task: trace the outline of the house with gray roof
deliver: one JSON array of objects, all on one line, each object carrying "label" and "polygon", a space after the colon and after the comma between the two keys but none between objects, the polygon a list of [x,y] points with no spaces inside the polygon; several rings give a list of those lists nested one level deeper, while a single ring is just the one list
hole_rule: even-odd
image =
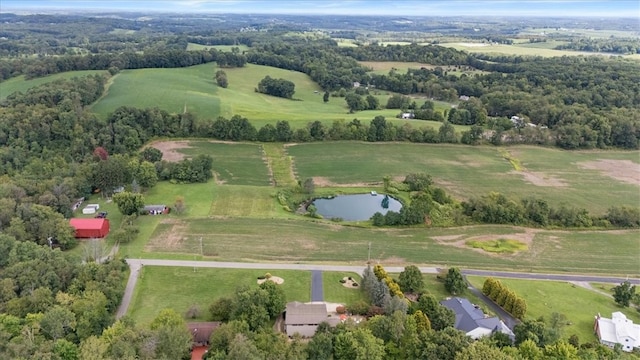
[{"label": "house with gray roof", "polygon": [[332,325],[336,325],[331,320],[336,320],[330,317],[325,303],[311,303],[291,302],[287,304],[284,317],[286,334],[290,337],[297,333],[305,337],[312,337],[315,333],[319,324],[323,322],[328,322]]},{"label": "house with gray roof", "polygon": [[473,304],[466,298],[453,297],[439,302],[444,306],[454,311],[456,315],[454,327],[464,332],[473,339],[478,339],[484,336],[489,336],[496,332],[501,332],[506,334],[513,340],[515,337],[513,332],[497,317],[489,317],[477,306]]}]

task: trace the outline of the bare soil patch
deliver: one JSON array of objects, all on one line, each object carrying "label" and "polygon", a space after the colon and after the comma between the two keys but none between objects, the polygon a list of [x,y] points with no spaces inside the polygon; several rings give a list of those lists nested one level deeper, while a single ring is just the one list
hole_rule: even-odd
[{"label": "bare soil patch", "polygon": [[524,171],[513,171],[509,173],[513,173],[522,175],[525,181],[537,186],[548,187],[566,187],[568,184],[561,179],[556,177],[545,174],[540,172]]},{"label": "bare soil patch", "polygon": [[352,279],[351,279],[348,277],[343,277],[342,281],[343,279],[342,285],[345,287],[355,289],[359,288],[359,284],[357,284],[357,282]]},{"label": "bare soil patch", "polygon": [[284,279],[280,277],[274,276],[269,277],[271,278],[265,279],[258,279],[256,283],[261,284],[267,281],[270,281],[275,283],[279,285],[283,283],[284,283]]},{"label": "bare soil patch", "polygon": [[598,160],[578,163],[578,166],[584,169],[595,170],[599,171],[604,175],[622,182],[628,183],[636,185],[640,185],[640,165],[629,160],[622,160],[600,159]]},{"label": "bare soil patch", "polygon": [[502,234],[494,234],[475,236],[466,236],[466,234],[456,235],[442,236],[430,237],[433,239],[439,244],[461,248],[470,249],[487,255],[500,256],[500,254],[489,253],[479,248],[472,248],[465,243],[468,241],[490,241],[498,239],[510,239],[519,241],[526,244],[530,250],[533,239],[540,230],[534,229],[526,229],[525,232],[520,233]]},{"label": "bare soil patch", "polygon": [[316,186],[325,187],[357,187],[376,186],[380,184],[380,182],[372,183],[346,183],[340,184],[332,182],[332,181],[325,177],[312,177],[313,181]]},{"label": "bare soil patch", "polygon": [[185,140],[179,141],[161,141],[150,144],[150,146],[155,148],[161,151],[163,155],[162,159],[171,162],[177,162],[182,160],[186,158],[185,154],[179,152],[178,150],[182,149],[191,148],[189,141]]},{"label": "bare soil patch", "polygon": [[174,219],[165,219],[160,222],[166,224],[171,224],[172,226],[158,236],[154,237],[148,244],[145,248],[151,247],[166,250],[171,250],[180,249],[182,245],[185,240],[184,235],[186,231],[187,225],[186,223],[180,220]]}]

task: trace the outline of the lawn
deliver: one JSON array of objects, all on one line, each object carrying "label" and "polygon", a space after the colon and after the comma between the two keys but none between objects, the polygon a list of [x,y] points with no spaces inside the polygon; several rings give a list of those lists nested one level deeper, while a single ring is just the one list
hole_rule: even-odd
[{"label": "lawn", "polygon": [[[200,310],[200,316],[195,320],[204,321],[208,320],[208,307],[215,299],[225,296],[231,296],[239,286],[257,287],[257,277],[267,272],[284,279],[282,287],[286,295],[287,301],[297,301],[306,302],[310,301],[311,272],[307,271],[279,270],[229,269],[194,268],[184,267],[166,267],[148,266],[142,268],[128,314],[138,323],[149,323],[163,308],[172,308],[183,315],[192,305],[196,305]],[[348,303],[362,298],[361,291],[344,288],[337,280],[345,276],[356,276],[355,274],[323,272],[324,278],[325,299],[331,302]]]},{"label": "lawn", "polygon": [[[638,151],[596,151],[572,152],[551,148],[523,146],[515,146],[502,149],[489,146],[472,146],[395,143],[322,142],[302,144],[287,147],[287,153],[293,157],[295,170],[300,179],[312,177],[327,179],[333,183],[346,184],[381,182],[384,176],[401,177],[411,173],[426,172],[432,176],[436,184],[441,186],[459,199],[466,199],[474,195],[483,195],[496,191],[515,198],[533,196],[545,199],[552,206],[566,205],[586,208],[593,214],[604,214],[609,207],[622,205],[633,206],[640,204],[640,189],[637,177],[640,156]],[[522,164],[517,172],[505,156]]]},{"label": "lawn", "polygon": [[366,301],[366,296],[360,287],[356,288],[347,288],[339,281],[345,277],[352,277],[360,286],[361,282],[360,274],[341,272],[331,272],[323,271],[323,283],[324,299],[328,302],[341,303],[347,305],[360,300]]},{"label": "lawn", "polygon": [[[527,311],[526,318],[535,319],[543,315],[547,320],[554,311],[565,315],[569,323],[564,330],[563,337],[567,338],[574,334],[578,335],[581,342],[589,342],[596,339],[593,333],[594,316],[599,313],[604,317],[611,317],[611,312],[621,311],[635,323],[640,322],[640,314],[629,308],[624,309],[618,306],[611,298],[566,282],[499,279],[502,283],[527,301]],[[477,287],[481,289],[485,278],[469,276],[469,281]]]},{"label": "lawn", "polygon": [[19,91],[24,93],[31,88],[46,83],[60,79],[70,79],[76,77],[82,77],[87,75],[100,74],[105,74],[108,72],[101,70],[87,70],[85,71],[81,71],[65,72],[37,78],[25,80],[24,76],[20,76],[8,79],[4,81],[0,84],[0,100],[4,99],[9,95],[15,92]]}]

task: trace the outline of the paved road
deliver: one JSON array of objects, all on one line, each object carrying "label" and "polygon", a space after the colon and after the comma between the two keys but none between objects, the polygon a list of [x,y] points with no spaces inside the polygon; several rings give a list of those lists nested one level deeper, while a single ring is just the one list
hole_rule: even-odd
[{"label": "paved road", "polygon": [[324,301],[323,286],[323,276],[321,270],[312,270],[311,289],[311,300],[312,302],[316,301],[320,302]]},{"label": "paved road", "polygon": [[138,278],[139,273],[143,264],[127,261],[129,265],[130,269],[130,274],[120,306],[118,308],[116,315],[116,319],[120,319],[122,317],[126,314],[132,298],[133,292],[135,288]]},{"label": "paved road", "polygon": [[633,284],[640,285],[640,279],[636,278],[611,277],[605,276],[574,275],[556,274],[523,273],[479,270],[464,269],[460,271],[465,275],[492,276],[497,277],[521,279],[544,280],[567,281],[595,282],[606,283],[613,283],[618,284],[624,281],[628,281]]},{"label": "paved road", "polygon": [[[214,268],[227,268],[273,270],[310,270],[354,272],[361,275],[366,267],[364,264],[359,266],[337,265],[309,264],[263,263],[224,262],[208,261],[194,261],[151,259],[126,259],[131,271],[121,305],[118,309],[116,317],[119,318],[125,315],[129,306],[141,267],[148,266],[189,267]],[[578,275],[544,274],[491,271],[464,269],[461,273],[468,275],[488,276],[523,279],[567,281],[579,281],[613,283],[618,283],[627,280],[634,284],[640,284],[640,278],[625,278]],[[438,274],[438,267],[419,267],[422,273]],[[405,267],[385,267],[386,272],[398,273],[403,271]]]}]

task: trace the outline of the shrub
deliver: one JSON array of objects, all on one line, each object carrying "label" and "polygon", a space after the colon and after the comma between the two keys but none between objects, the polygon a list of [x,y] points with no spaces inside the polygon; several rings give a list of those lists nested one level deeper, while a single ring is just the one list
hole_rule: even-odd
[{"label": "shrub", "polygon": [[196,319],[200,314],[200,309],[198,305],[191,305],[189,309],[187,311],[185,315],[186,318],[191,319]]},{"label": "shrub", "polygon": [[354,282],[352,284],[353,287],[358,287],[359,286],[358,283]]},{"label": "shrub", "polygon": [[341,283],[343,284],[347,282],[346,281],[345,279],[341,279],[340,282]]},{"label": "shrub", "polygon": [[353,281],[353,278],[352,277],[348,277],[348,279],[349,281]]},{"label": "shrub", "polygon": [[269,273],[266,273],[264,276],[265,279],[269,279],[273,276]]},{"label": "shrub", "polygon": [[350,313],[358,315],[363,315],[363,316],[367,314],[369,310],[369,306],[370,306],[366,301],[362,300],[359,300],[355,302],[347,305],[347,309]]},{"label": "shrub", "polygon": [[337,306],[336,308],[336,312],[339,314],[344,314],[346,313],[346,309],[345,306]]},{"label": "shrub", "polygon": [[264,276],[258,276],[257,279],[259,280],[263,280],[267,278]]}]

